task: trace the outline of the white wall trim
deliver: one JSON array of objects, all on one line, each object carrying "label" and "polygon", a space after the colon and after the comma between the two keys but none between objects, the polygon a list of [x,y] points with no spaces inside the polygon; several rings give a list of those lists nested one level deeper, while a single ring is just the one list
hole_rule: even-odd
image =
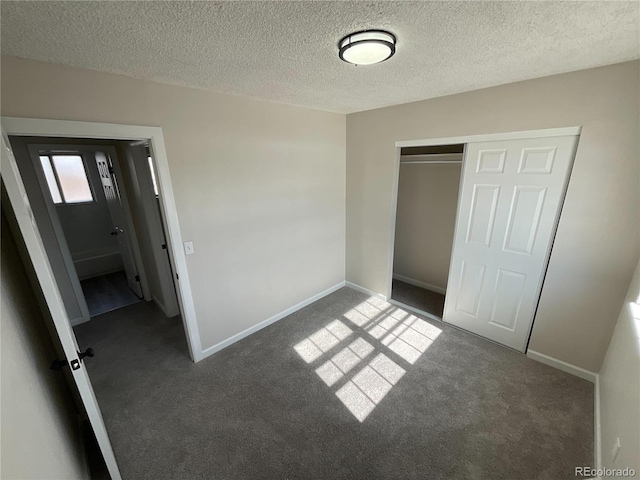
[{"label": "white wall trim", "polygon": [[157,305],[166,317],[170,318],[169,314],[168,316],[164,305],[155,295],[151,295],[151,301]]},{"label": "white wall trim", "polygon": [[160,127],[118,124],[90,122],[45,119],[2,116],[1,122],[8,136],[12,135],[19,136],[37,136],[68,137],[72,135],[76,138],[97,138],[109,140],[147,140],[160,129]]},{"label": "white wall trim", "polygon": [[594,464],[596,469],[602,468],[601,431],[600,400],[600,389],[599,374],[540,353],[529,349],[526,354],[531,359],[586,380],[594,384]]},{"label": "white wall trim", "polygon": [[[601,419],[600,398],[600,387],[599,374],[578,367],[534,351],[528,350],[527,356],[532,359],[589,381],[594,384],[594,430],[593,434],[594,444],[594,465],[597,470],[602,469]],[[603,477],[596,477],[596,480],[599,480]]]},{"label": "white wall trim", "polygon": [[591,382],[595,384],[598,378],[598,374],[579,367],[532,350],[528,348],[526,355],[531,359],[555,368]]},{"label": "white wall trim", "polygon": [[214,345],[203,350],[201,354],[202,359],[206,358],[241,340],[250,335],[307,306],[336,291],[345,286],[345,282],[343,281],[281,312],[276,314],[269,318],[230,337]]},{"label": "white wall trim", "polygon": [[601,434],[601,420],[600,397],[600,387],[599,374],[596,373],[594,395],[594,453],[596,469],[602,469],[602,457]]},{"label": "white wall trim", "polygon": [[384,295],[354,283],[347,281],[345,281],[345,286],[349,287],[353,289],[369,295],[380,299],[386,301],[388,300],[388,297]]},{"label": "white wall trim", "polygon": [[434,285],[430,284],[408,277],[394,273],[392,278],[415,286],[417,286],[446,296],[446,288],[439,287]]},{"label": "white wall trim", "polygon": [[389,247],[387,259],[387,286],[385,294],[387,298],[391,298],[392,294],[392,287],[394,264],[396,227],[397,219],[397,212],[400,170],[401,148],[396,145],[394,157],[394,162],[392,182],[391,215],[391,219],[389,237]]},{"label": "white wall trim", "polygon": [[171,180],[167,156],[161,127],[74,121],[10,117],[1,117],[2,126],[7,136],[34,136],[67,137],[118,140],[148,140],[151,152],[157,168],[156,174],[159,188],[161,210],[165,224],[168,248],[176,276],[174,280],[190,355],[195,363],[202,359],[202,349],[187,265],[174,195]]},{"label": "white wall trim", "polygon": [[404,147],[427,146],[465,143],[486,141],[507,140],[544,137],[581,135],[581,126],[575,126],[573,127],[565,127],[537,130],[496,133],[462,136],[417,140],[396,141],[396,147]]}]

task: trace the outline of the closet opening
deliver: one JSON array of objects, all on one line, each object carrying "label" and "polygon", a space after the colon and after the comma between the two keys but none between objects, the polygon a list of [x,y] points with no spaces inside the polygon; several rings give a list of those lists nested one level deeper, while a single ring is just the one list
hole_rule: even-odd
[{"label": "closet opening", "polygon": [[417,312],[442,320],[453,246],[465,144],[445,145],[401,147],[400,153],[392,276],[391,300]]}]

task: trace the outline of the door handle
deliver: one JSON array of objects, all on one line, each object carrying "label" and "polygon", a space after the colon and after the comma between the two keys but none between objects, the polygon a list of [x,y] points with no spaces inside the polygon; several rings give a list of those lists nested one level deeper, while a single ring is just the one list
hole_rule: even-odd
[{"label": "door handle", "polygon": [[95,356],[94,351],[92,348],[88,348],[83,352],[78,352],[79,360],[81,360],[86,357],[90,357],[91,358]]},{"label": "door handle", "polygon": [[[78,352],[78,359],[72,360],[71,365],[72,370],[76,370],[80,368],[80,362],[83,358],[88,357],[94,357],[94,351],[92,348],[88,348],[83,352]],[[68,365],[68,361],[65,359],[61,360],[55,359],[52,363],[50,367],[51,370],[55,370],[57,371],[62,370],[62,368]]]}]

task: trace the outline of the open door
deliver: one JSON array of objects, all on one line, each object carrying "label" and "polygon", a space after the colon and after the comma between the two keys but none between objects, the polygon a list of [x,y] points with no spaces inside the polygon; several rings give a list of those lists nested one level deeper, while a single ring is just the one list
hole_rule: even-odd
[{"label": "open door", "polygon": [[146,142],[142,143],[138,141],[128,145],[125,149],[124,159],[119,157],[121,170],[127,169],[132,188],[128,192],[129,198],[134,200],[131,204],[136,214],[137,223],[136,230],[140,244],[144,246],[145,253],[150,256],[156,272],[147,271],[147,279],[152,273],[155,277],[154,291],[152,297],[167,317],[173,317],[180,313],[174,281],[174,272],[167,246],[167,236],[161,215],[161,210],[154,165]]},{"label": "open door", "polygon": [[14,210],[15,216],[47,305],[50,311],[56,333],[62,347],[72,375],[95,435],[112,480],[120,480],[121,476],[117,464],[94,392],[79,352],[77,343],[48,259],[30,205],[8,138],[3,128],[2,132],[1,161],[0,174],[4,183],[8,197]]},{"label": "open door", "polygon": [[558,136],[526,139],[468,143],[466,148],[462,185],[443,320],[496,342],[520,351],[525,351],[540,293],[576,149],[578,136]]},{"label": "open door", "polygon": [[113,226],[111,234],[117,236],[117,241],[124,266],[128,284],[131,289],[139,298],[143,298],[143,294],[137,268],[130,245],[130,238],[126,226],[121,196],[112,161],[104,152],[96,152],[95,157],[102,184]]}]

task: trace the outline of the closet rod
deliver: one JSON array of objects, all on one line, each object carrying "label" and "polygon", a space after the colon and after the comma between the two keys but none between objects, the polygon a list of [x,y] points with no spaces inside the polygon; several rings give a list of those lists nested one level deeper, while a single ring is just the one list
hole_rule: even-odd
[{"label": "closet rod", "polygon": [[441,162],[447,162],[462,161],[463,157],[463,153],[455,153],[441,154],[435,153],[437,154],[427,154],[405,155],[401,155],[401,162]]},{"label": "closet rod", "polygon": [[401,160],[400,165],[409,164],[461,164],[463,160],[454,160],[448,161],[444,160],[440,161],[434,160],[417,160],[415,161],[402,161]]}]

